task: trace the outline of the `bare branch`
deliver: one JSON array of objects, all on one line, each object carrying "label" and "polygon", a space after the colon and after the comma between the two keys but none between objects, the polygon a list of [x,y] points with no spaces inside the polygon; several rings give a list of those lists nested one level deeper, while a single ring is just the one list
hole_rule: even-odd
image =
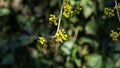
[{"label": "bare branch", "polygon": [[118,18],[120,23],[120,17],[118,9],[117,0],[115,0],[115,5],[117,12]]},{"label": "bare branch", "polygon": [[58,25],[56,33],[57,33],[60,27],[61,20],[63,11],[64,1],[66,0],[63,0],[62,5],[60,11],[60,13],[58,19]]}]

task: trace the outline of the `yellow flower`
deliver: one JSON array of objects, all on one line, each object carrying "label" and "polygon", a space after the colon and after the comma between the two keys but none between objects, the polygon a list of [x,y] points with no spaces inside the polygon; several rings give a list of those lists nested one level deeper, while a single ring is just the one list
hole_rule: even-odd
[{"label": "yellow flower", "polygon": [[38,42],[42,45],[44,46],[42,47],[46,47],[47,45],[47,40],[43,37],[38,37]]},{"label": "yellow flower", "polygon": [[60,30],[56,33],[54,37],[57,42],[61,42],[61,43],[66,40],[67,40],[68,36],[66,33],[67,32],[63,29]]},{"label": "yellow flower", "polygon": [[52,23],[57,26],[57,20],[55,15],[51,14],[50,13],[49,19],[49,23],[52,24]]},{"label": "yellow flower", "polygon": [[66,0],[64,3],[64,8],[63,6],[64,9],[63,14],[66,18],[70,17],[73,13],[71,3],[70,5],[70,0]]},{"label": "yellow flower", "polygon": [[115,16],[114,15],[114,9],[109,8],[105,8],[104,11],[105,14],[109,17]]},{"label": "yellow flower", "polygon": [[76,5],[74,12],[74,13],[79,14],[80,14],[80,13],[82,10],[82,6],[78,4],[79,5]]},{"label": "yellow flower", "polygon": [[112,40],[116,41],[118,38],[119,37],[119,33],[117,31],[113,31],[113,29],[110,34],[110,36],[112,39]]}]

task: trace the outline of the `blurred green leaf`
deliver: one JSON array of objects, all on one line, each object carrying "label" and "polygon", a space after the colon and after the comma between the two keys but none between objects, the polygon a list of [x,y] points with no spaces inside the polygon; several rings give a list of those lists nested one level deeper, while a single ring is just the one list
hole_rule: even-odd
[{"label": "blurred green leaf", "polygon": [[33,59],[38,58],[38,54],[39,55],[37,50],[32,48],[29,48],[31,52],[30,51],[31,58],[35,58]]},{"label": "blurred green leaf", "polygon": [[75,46],[72,51],[72,58],[73,60],[77,66],[78,67],[82,66],[81,65],[81,60],[78,58],[77,57],[78,48],[79,47]]},{"label": "blurred green leaf", "polygon": [[64,62],[63,57],[59,55],[55,57],[55,61],[60,62]]},{"label": "blurred green leaf", "polygon": [[87,43],[91,44],[91,45],[96,47],[96,49],[99,45],[99,43],[95,40],[92,39],[88,37],[81,37],[78,43],[81,45],[85,44],[83,43]]},{"label": "blurred green leaf", "polygon": [[87,62],[88,65],[90,65],[90,67],[95,68],[102,68],[102,56],[97,54],[92,54],[90,55],[86,55],[85,58]]},{"label": "blurred green leaf", "polygon": [[86,34],[89,34],[96,35],[96,31],[98,26],[96,22],[94,17],[92,17],[90,21],[86,24],[85,28]]},{"label": "blurred green leaf", "polygon": [[20,40],[22,45],[25,45],[27,42],[29,37],[26,35],[24,34],[20,36],[19,39]]},{"label": "blurred green leaf", "polygon": [[114,64],[112,60],[113,59],[107,58],[107,60],[105,64],[106,64],[105,68],[113,68],[114,66]]},{"label": "blurred green leaf", "polygon": [[50,2],[50,6],[53,7],[57,4],[57,0],[54,0]]},{"label": "blurred green leaf", "polygon": [[42,63],[48,65],[46,66],[50,66],[54,63],[53,62],[51,59],[46,59],[45,58],[41,59],[41,61]]},{"label": "blurred green leaf", "polygon": [[78,20],[76,16],[72,16],[70,19],[71,22],[74,23],[78,21]]},{"label": "blurred green leaf", "polygon": [[14,60],[14,56],[11,54],[9,54],[5,56],[2,61],[3,64],[13,64]]},{"label": "blurred green leaf", "polygon": [[117,41],[119,42],[116,42],[112,45],[115,46],[115,51],[118,51],[119,53],[120,49],[120,40]]},{"label": "blurred green leaf", "polygon": [[65,55],[70,55],[72,47],[73,47],[74,41],[69,40],[69,41],[64,42],[62,46],[61,47],[62,52],[63,51]]},{"label": "blurred green leaf", "polygon": [[68,62],[65,63],[65,67],[68,68],[73,68],[73,63],[68,61]]},{"label": "blurred green leaf", "polygon": [[3,8],[1,9],[0,7],[0,16],[9,15],[10,14],[10,10],[7,8]]},{"label": "blurred green leaf", "polygon": [[94,12],[95,12],[95,5],[93,1],[91,0],[81,0],[81,4],[83,8],[83,12],[86,19],[87,18]]}]

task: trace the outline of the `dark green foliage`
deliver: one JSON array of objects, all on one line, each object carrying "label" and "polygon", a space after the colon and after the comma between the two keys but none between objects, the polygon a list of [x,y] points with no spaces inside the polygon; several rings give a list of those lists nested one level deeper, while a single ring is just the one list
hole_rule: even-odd
[{"label": "dark green foliage", "polygon": [[[69,36],[69,39],[63,43],[57,43],[53,41],[50,37],[55,34],[55,32],[57,29],[57,27],[53,25],[50,25],[48,21],[49,14],[52,13],[58,16],[60,11],[62,0],[4,0],[0,0],[0,68],[120,68],[120,38],[116,41],[112,41],[112,40],[109,36],[110,33],[112,29],[116,31],[119,26],[120,28],[120,23],[118,20],[117,15],[115,12],[115,16],[110,18],[104,15],[103,10],[106,7],[114,7],[114,0],[72,0],[71,3],[73,5],[80,2],[83,7],[83,11],[79,14],[81,15],[74,15],[70,18],[68,18],[62,17],[61,28],[65,28]],[[48,42],[48,47],[46,48],[41,47],[39,43],[37,43],[37,40],[39,36],[43,36],[47,38]]]}]

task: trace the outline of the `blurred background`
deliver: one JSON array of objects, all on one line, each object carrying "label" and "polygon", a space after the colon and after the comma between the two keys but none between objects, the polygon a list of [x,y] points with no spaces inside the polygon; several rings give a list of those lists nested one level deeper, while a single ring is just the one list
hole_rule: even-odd
[{"label": "blurred background", "polygon": [[[116,12],[114,17],[107,17],[104,13],[104,8],[106,7],[110,7],[114,8],[114,0],[71,0],[71,4],[74,6],[75,4],[79,3],[82,5],[83,9],[80,13],[79,15],[73,15],[72,17],[68,18],[62,17],[61,28],[64,28],[69,36],[68,40],[62,43],[58,43],[53,40],[52,41],[49,37],[55,34],[57,27],[53,25],[50,25],[48,19],[50,13],[55,14],[57,17],[59,14],[62,1],[63,0],[0,0],[0,68],[120,68],[120,40],[114,41],[109,37],[111,30],[117,30],[118,27],[120,27],[120,23],[118,20]],[[48,44],[47,48],[41,47],[37,40],[38,36],[43,36],[47,38],[48,42]],[[120,4],[119,0],[118,1]]]}]

